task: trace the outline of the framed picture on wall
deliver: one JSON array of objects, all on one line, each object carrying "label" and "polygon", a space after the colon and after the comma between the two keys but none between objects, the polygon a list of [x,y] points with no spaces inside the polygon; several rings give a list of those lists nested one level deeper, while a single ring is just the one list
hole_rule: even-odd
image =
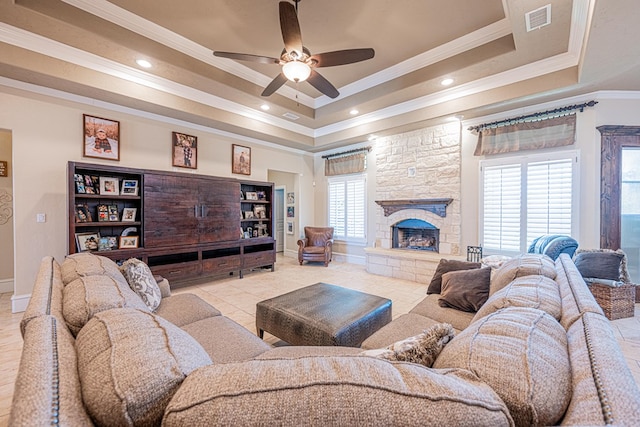
[{"label": "framed picture on wall", "polygon": [[293,221],[287,221],[287,231],[286,229],[287,234],[292,235],[294,234],[294,226]]},{"label": "framed picture on wall", "polygon": [[236,174],[251,175],[251,148],[234,144],[232,144],[232,173]]},{"label": "framed picture on wall", "polygon": [[293,206],[288,206],[287,209],[287,216],[288,218],[292,218],[295,217],[295,210]]},{"label": "framed picture on wall", "polygon": [[290,205],[294,205],[295,203],[295,193],[293,192],[288,192],[287,195],[287,204]]},{"label": "framed picture on wall", "polygon": [[197,137],[176,132],[172,132],[172,166],[195,169],[197,168]]},{"label": "framed picture on wall", "polygon": [[83,128],[84,132],[83,149],[83,156],[118,161],[120,160],[120,125],[119,121],[87,115],[83,113]]}]

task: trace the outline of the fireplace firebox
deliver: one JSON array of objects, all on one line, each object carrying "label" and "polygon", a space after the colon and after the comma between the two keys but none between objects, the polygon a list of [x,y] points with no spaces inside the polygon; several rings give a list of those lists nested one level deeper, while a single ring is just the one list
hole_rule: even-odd
[{"label": "fireplace firebox", "polygon": [[392,248],[416,250],[421,250],[439,252],[439,238],[440,230],[432,224],[426,221],[418,219],[407,219],[397,223],[392,226]]}]

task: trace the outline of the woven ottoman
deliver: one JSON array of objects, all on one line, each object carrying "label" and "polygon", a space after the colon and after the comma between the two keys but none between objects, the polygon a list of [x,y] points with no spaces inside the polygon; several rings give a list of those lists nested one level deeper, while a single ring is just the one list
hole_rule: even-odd
[{"label": "woven ottoman", "polygon": [[259,337],[262,338],[265,331],[293,345],[332,346],[340,346],[359,347],[363,341],[383,326],[391,321],[391,300],[338,286],[324,283],[318,283],[257,303],[256,324]]}]

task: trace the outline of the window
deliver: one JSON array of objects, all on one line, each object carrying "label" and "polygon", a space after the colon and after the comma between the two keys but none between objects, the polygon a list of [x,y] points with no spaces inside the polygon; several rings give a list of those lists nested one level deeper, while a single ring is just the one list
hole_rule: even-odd
[{"label": "window", "polygon": [[573,151],[545,155],[512,157],[481,162],[481,227],[483,247],[489,251],[508,253],[518,253],[525,252],[532,241],[537,237],[544,234],[565,234],[575,236],[577,228],[576,202],[578,191],[577,169],[578,161],[577,152]]},{"label": "window", "polygon": [[354,242],[360,242],[364,243],[366,240],[366,181],[365,176],[361,174],[345,176],[335,177],[328,179],[328,186],[329,226],[334,227],[334,238]]}]

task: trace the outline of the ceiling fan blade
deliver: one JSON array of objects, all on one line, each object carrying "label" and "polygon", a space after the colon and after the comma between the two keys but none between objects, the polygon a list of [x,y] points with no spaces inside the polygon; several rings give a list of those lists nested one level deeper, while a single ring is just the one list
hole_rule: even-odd
[{"label": "ceiling fan blade", "polygon": [[312,69],[309,77],[307,80],[310,84],[322,93],[327,96],[331,98],[336,98],[339,94],[338,90],[327,80],[317,72]]},{"label": "ceiling fan blade", "polygon": [[312,55],[311,59],[318,63],[314,67],[328,67],[349,64],[366,60],[373,58],[375,54],[374,48],[363,48],[361,49],[352,49],[329,52],[321,53],[316,55]]},{"label": "ceiling fan blade", "polygon": [[298,57],[302,57],[303,47],[301,33],[296,11],[294,5],[285,1],[280,1],[279,7],[281,30],[286,51],[290,54],[295,51]]},{"label": "ceiling fan blade", "polygon": [[213,51],[214,56],[232,59],[245,61],[256,62],[267,64],[277,64],[280,62],[279,59],[263,56],[247,54],[235,53],[229,52]]},{"label": "ceiling fan blade", "polygon": [[286,83],[287,79],[282,72],[279,75],[275,77],[272,81],[264,90],[261,95],[262,96],[266,97],[271,95],[283,85]]}]

